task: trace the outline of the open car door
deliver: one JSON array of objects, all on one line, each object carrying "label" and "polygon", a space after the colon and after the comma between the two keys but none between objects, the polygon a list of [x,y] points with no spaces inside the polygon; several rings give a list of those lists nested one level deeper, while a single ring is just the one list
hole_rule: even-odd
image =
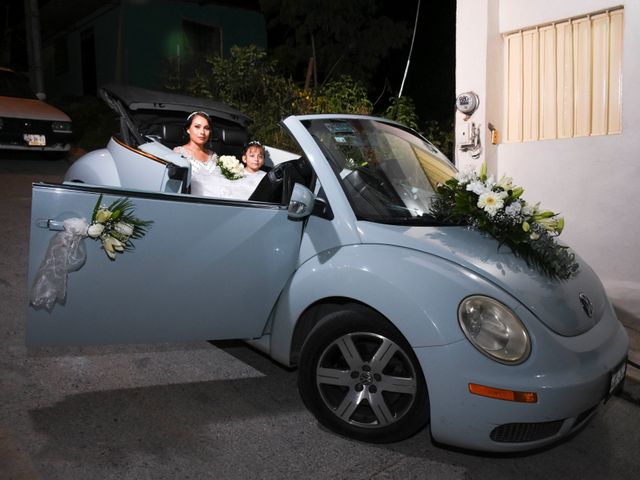
[{"label": "open car door", "polygon": [[68,274],[65,298],[50,309],[28,305],[27,344],[38,345],[137,343],[223,339],[247,339],[261,336],[270,313],[283,287],[296,267],[303,222],[288,219],[287,209],[279,205],[228,201],[170,194],[140,192],[75,185],[34,184],[33,189],[28,281],[30,289],[53,237],[61,232],[61,222],[70,218],[83,218],[89,223],[99,195],[103,194],[102,204],[108,205],[115,200],[126,197],[134,204],[136,217],[153,222],[144,237],[134,240],[134,249],[117,254],[116,260],[110,260],[99,242],[85,237],[86,261],[79,269]]}]

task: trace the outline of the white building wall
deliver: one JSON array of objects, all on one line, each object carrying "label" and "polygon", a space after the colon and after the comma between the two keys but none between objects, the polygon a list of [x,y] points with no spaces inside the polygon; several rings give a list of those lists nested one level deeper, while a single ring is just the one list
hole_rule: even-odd
[{"label": "white building wall", "polygon": [[[525,189],[524,198],[531,202],[540,201],[543,207],[561,213],[565,220],[565,230],[561,236],[599,275],[616,306],[640,314],[640,153],[640,27],[640,0],[457,0],[456,76],[456,94],[472,90],[480,97],[480,107],[467,121],[480,126],[481,149],[476,159],[471,156],[473,152],[456,150],[456,165],[462,169],[472,165],[476,168],[486,160],[490,172],[499,176],[506,174]],[[591,13],[618,6],[624,6],[624,18],[622,108],[622,134],[503,144],[492,145],[487,123],[493,124],[501,134],[504,130],[503,33]],[[465,123],[464,115],[456,113],[456,130]]]}]

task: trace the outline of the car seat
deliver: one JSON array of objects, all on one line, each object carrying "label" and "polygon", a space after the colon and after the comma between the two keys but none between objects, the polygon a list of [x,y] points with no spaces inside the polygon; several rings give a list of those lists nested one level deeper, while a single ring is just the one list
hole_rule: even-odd
[{"label": "car seat", "polygon": [[309,188],[313,179],[313,171],[304,158],[302,158],[281,163],[275,166],[265,175],[249,198],[250,201],[257,201],[273,203],[286,204],[290,199],[293,189],[295,183],[299,183]]}]

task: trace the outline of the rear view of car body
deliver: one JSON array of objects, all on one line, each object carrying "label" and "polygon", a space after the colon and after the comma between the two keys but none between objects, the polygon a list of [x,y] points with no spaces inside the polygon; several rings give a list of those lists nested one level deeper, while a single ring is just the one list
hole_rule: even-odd
[{"label": "rear view of car body", "polygon": [[188,183],[189,162],[178,154],[156,141],[151,141],[142,145],[137,149],[133,149],[115,137],[110,139],[106,148],[91,151],[72,164],[65,175],[65,182],[72,183],[81,183],[137,189],[144,189],[153,191],[174,193],[182,191],[184,185]]},{"label": "rear view of car body", "polygon": [[30,90],[27,79],[17,73],[0,67],[0,149],[13,150],[28,150],[52,152],[64,152],[69,150],[72,132],[70,117],[60,110],[38,99]]}]

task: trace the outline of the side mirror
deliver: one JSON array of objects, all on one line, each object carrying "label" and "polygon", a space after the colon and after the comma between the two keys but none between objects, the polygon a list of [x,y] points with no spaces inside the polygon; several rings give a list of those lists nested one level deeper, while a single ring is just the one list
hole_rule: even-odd
[{"label": "side mirror", "polygon": [[313,211],[315,200],[315,195],[306,187],[298,183],[297,182],[294,186],[290,201],[288,207],[288,217],[292,219],[302,219],[308,217]]}]

